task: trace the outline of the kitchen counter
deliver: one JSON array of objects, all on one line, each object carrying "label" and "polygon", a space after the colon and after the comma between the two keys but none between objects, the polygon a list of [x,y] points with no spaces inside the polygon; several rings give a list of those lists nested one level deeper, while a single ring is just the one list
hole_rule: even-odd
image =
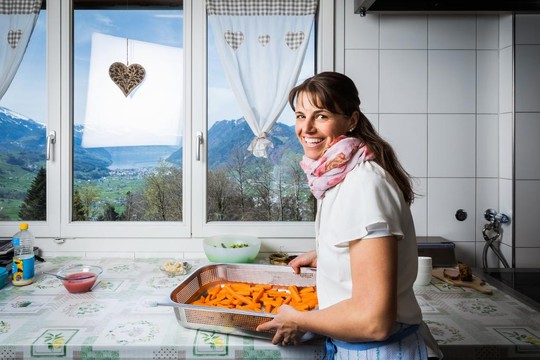
[{"label": "kitchen counter", "polygon": [[[195,358],[218,359],[322,359],[324,349],[322,339],[312,340],[295,347],[276,347],[266,340],[186,329],[178,323],[171,307],[154,306],[156,302],[166,299],[183,277],[169,278],[158,269],[165,260],[152,258],[126,259],[86,259],[84,263],[93,263],[103,267],[104,271],[91,292],[82,294],[69,294],[58,279],[39,273],[56,269],[68,263],[77,263],[77,258],[48,258],[45,263],[37,263],[35,283],[24,287],[14,287],[8,283],[0,292],[0,359],[41,358],[124,359],[191,359]],[[540,359],[540,313],[532,307],[496,289],[492,295],[481,294],[471,289],[456,288],[434,278],[429,286],[414,287],[426,322],[443,350],[446,359]],[[189,260],[195,267],[207,263],[202,260]]]}]

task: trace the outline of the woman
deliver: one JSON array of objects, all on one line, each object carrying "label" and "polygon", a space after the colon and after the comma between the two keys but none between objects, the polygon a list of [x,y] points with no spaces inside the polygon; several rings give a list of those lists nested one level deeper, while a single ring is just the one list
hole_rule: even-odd
[{"label": "woman", "polygon": [[419,328],[422,323],[422,315],[413,290],[413,285],[417,272],[417,251],[414,225],[409,206],[414,200],[410,177],[400,165],[390,145],[379,136],[369,121],[361,112],[357,89],[353,81],[344,75],[333,72],[323,72],[306,80],[289,93],[289,102],[296,115],[296,133],[305,153],[301,165],[307,175],[312,194],[319,200],[316,223],[317,250],[301,255],[289,263],[297,274],[302,266],[317,266],[317,289],[319,300],[319,311],[299,312],[289,306],[282,306],[274,319],[259,326],[258,331],[276,330],[272,343],[282,345],[297,344],[305,331],[320,334],[327,337],[327,353],[329,358],[368,358],[372,353],[382,359],[427,359],[426,345]]}]

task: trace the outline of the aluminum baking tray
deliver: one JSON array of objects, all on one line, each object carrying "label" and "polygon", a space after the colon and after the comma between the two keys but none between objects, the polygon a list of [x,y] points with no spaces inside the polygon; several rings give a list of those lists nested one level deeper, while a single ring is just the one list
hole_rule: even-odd
[{"label": "aluminum baking tray", "polygon": [[[294,285],[298,287],[316,286],[316,268],[302,268],[300,274],[295,274],[290,267],[286,266],[259,264],[210,264],[198,268],[185,278],[171,293],[167,302],[158,303],[164,306],[172,306],[179,323],[186,328],[213,331],[222,333],[270,339],[273,337],[273,332],[256,332],[257,326],[272,319],[273,314],[242,310],[226,309],[209,306],[191,305],[190,303],[206,293],[208,289],[216,285],[231,282],[243,282],[257,284],[267,284],[287,287],[286,286]],[[313,334],[307,334],[301,339],[304,341],[312,338]]]}]

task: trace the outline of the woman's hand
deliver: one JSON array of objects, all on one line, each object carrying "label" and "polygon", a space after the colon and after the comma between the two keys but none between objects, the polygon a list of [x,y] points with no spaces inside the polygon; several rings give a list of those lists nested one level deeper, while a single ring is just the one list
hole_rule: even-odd
[{"label": "woman's hand", "polygon": [[304,333],[299,328],[296,322],[293,320],[300,312],[288,305],[281,305],[275,317],[270,321],[259,325],[256,330],[259,331],[266,331],[275,330],[276,332],[272,340],[272,344],[284,346],[291,345],[296,345],[300,343],[300,340]]},{"label": "woman's hand", "polygon": [[306,266],[311,267],[316,267],[317,265],[317,255],[315,250],[309,252],[307,252],[298,256],[289,262],[288,265],[292,267],[295,273],[298,274],[300,273],[300,267]]}]

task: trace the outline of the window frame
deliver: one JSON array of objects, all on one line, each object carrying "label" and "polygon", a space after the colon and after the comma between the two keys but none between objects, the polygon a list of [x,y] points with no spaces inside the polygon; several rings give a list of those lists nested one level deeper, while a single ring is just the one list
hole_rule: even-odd
[{"label": "window frame", "polygon": [[[206,159],[207,152],[206,141],[208,132],[207,121],[207,108],[206,104],[207,94],[207,81],[206,77],[207,55],[206,47],[207,39],[207,15],[203,5],[193,12],[194,38],[192,43],[205,45],[192,49],[192,57],[200,61],[193,61],[193,91],[194,95],[193,112],[193,118],[202,119],[201,123],[193,124],[194,133],[199,132],[204,133],[201,161],[194,161],[192,166],[193,172],[193,194],[201,194],[201,199],[206,199],[207,176]],[[281,222],[240,222],[236,221],[206,222],[207,214],[207,201],[198,202],[194,201],[192,209],[193,213],[193,236],[205,237],[225,233],[248,234],[271,238],[302,238],[315,236],[313,222],[308,221],[300,222],[285,221]],[[317,72],[334,67],[333,58],[334,43],[333,38],[333,31],[326,31],[334,27],[333,4],[332,0],[320,0],[317,16],[316,37],[316,56]]]},{"label": "window frame", "polygon": [[[206,43],[207,19],[205,1],[184,1],[184,114],[185,122],[183,144],[183,222],[72,222],[72,171],[73,155],[72,151],[73,79],[72,45],[73,41],[73,1],[47,0],[47,103],[47,133],[55,130],[57,140],[53,150],[54,157],[47,164],[47,220],[43,222],[29,222],[36,237],[53,238],[60,245],[68,239],[95,239],[96,241],[75,242],[73,246],[66,246],[65,251],[79,251],[101,249],[112,251],[126,244],[134,244],[133,239],[155,239],[160,242],[159,249],[169,249],[178,244],[177,239],[188,239],[226,233],[251,234],[262,237],[281,239],[291,238],[308,239],[314,236],[313,222],[218,222],[206,223],[206,144],[207,134],[206,111],[207,71]],[[317,16],[316,71],[332,70],[334,66],[334,0],[320,0]],[[2,222],[1,236],[10,236],[17,231],[19,222]],[[195,135],[199,130],[204,134],[200,162],[194,159],[196,142]],[[183,251],[199,251],[203,248],[199,244],[189,245],[185,241],[181,243]],[[140,242],[129,250],[146,249],[146,244]],[[126,239],[126,242],[118,241],[111,247],[109,239]]]}]

